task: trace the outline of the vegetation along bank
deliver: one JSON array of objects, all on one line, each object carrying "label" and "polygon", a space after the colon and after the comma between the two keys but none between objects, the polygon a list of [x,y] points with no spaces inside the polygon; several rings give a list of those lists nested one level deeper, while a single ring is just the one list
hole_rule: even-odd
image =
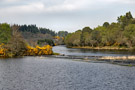
[{"label": "vegetation along bank", "polygon": [[56,45],[63,44],[64,40],[64,36],[68,33],[65,31],[60,31],[57,33],[49,29],[43,28],[39,28],[35,26],[37,25],[10,25],[6,23],[1,23],[0,26],[0,57],[9,57],[24,56],[28,56],[45,55],[52,55],[54,54],[52,50],[52,46]]},{"label": "vegetation along bank", "polygon": [[95,27],[97,28],[92,29],[89,27],[85,27],[81,30],[77,30],[76,32],[70,33],[66,36],[65,41],[65,45],[66,43],[67,47],[80,48],[99,49],[135,49],[135,19],[132,15],[131,12],[127,12],[125,15],[121,15],[121,16],[117,18],[117,22],[110,23],[106,22],[101,26]]}]

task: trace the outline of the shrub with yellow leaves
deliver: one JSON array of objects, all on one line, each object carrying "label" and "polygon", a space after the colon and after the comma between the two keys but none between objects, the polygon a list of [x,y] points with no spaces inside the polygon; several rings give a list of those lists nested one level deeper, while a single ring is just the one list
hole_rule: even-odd
[{"label": "shrub with yellow leaves", "polygon": [[6,55],[5,53],[6,49],[2,47],[5,45],[2,43],[0,46],[0,56],[2,56],[2,57]]},{"label": "shrub with yellow leaves", "polygon": [[[46,45],[42,47],[38,46],[35,47],[27,46],[26,54],[25,52],[24,56],[34,56],[47,55],[52,55],[53,54],[52,47],[53,46],[47,45]],[[8,50],[4,48],[4,44],[1,44],[0,47],[0,57],[10,57],[7,55],[9,54],[5,52]]]},{"label": "shrub with yellow leaves", "polygon": [[36,48],[29,46],[27,46],[27,50],[26,55],[28,55],[29,56],[30,55],[31,56],[35,55],[33,56],[40,55],[52,55],[53,54],[52,47],[53,46],[48,45],[46,45],[42,47],[38,46],[34,47]]},{"label": "shrub with yellow leaves", "polygon": [[59,41],[60,37],[59,36],[55,36],[54,39],[58,39]]}]

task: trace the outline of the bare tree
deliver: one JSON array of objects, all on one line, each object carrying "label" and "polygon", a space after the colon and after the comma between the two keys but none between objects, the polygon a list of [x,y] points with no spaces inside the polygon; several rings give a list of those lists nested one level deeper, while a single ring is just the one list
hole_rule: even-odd
[{"label": "bare tree", "polygon": [[18,31],[19,27],[17,26],[13,26],[11,27],[12,29],[12,36],[7,45],[6,46],[8,55],[9,53],[11,57],[12,56],[20,56],[24,55],[27,49],[27,46],[22,36],[21,37],[21,33]]}]

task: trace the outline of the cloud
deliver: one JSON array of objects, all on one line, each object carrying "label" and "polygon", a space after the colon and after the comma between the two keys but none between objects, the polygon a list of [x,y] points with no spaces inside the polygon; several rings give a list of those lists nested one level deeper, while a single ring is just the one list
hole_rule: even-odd
[{"label": "cloud", "polygon": [[65,0],[62,4],[51,6],[46,8],[47,11],[50,12],[55,12],[66,11],[70,11],[77,10],[81,9],[85,7],[84,5],[85,5],[87,0],[73,0],[75,1],[71,0]]},{"label": "cloud", "polygon": [[128,11],[135,12],[134,7],[135,9],[135,0],[0,0],[0,22],[16,23],[21,24],[29,24],[33,23],[38,25],[39,26],[43,26],[54,29],[55,30],[63,29],[64,30],[76,30],[81,27],[82,28],[85,26],[96,26],[101,24],[105,21],[107,21],[111,22],[116,20],[117,16],[122,15]]},{"label": "cloud", "polygon": [[0,8],[0,12],[3,13],[11,13],[9,14],[13,13],[11,14],[18,13],[26,13],[39,12],[43,10],[44,8],[44,4],[42,3],[31,3],[29,4],[17,6],[14,6],[5,8],[4,6],[4,8]]},{"label": "cloud", "polygon": [[131,4],[135,4],[135,0],[98,0],[103,2],[106,3],[118,3]]},{"label": "cloud", "polygon": [[20,0],[4,0],[7,2],[15,2]]},{"label": "cloud", "polygon": [[22,0],[1,0],[1,2],[10,3],[18,2]]},{"label": "cloud", "polygon": [[[120,3],[129,4],[133,3],[131,4],[135,3],[135,1],[133,0],[93,0],[95,1],[91,0],[62,0],[64,1],[58,0],[58,1],[62,3],[56,4],[55,4],[56,2],[53,3],[53,5],[46,5],[51,2],[52,2],[52,0],[50,1],[48,0],[48,3],[46,0],[46,2],[42,0],[41,1],[33,0],[35,1],[29,0],[32,1],[28,3],[24,0],[25,1],[21,0],[6,0],[4,1],[9,3],[13,2],[11,3],[15,2],[14,3],[17,1],[18,2],[25,2],[25,4],[19,5],[10,6],[5,8],[4,6],[4,8],[0,8],[1,12],[10,13],[12,12],[17,13],[49,13],[64,12],[80,10],[85,9],[89,9],[93,10],[99,8],[99,9],[102,8],[103,4],[104,5],[115,3]],[[98,2],[98,6],[97,4]]]},{"label": "cloud", "polygon": [[[70,1],[72,0],[65,0],[65,1],[59,4],[56,4],[47,6],[46,3],[42,2],[26,3],[28,4],[21,5],[11,6],[0,8],[0,12],[5,13],[12,13],[10,12],[15,13],[53,13],[58,12],[69,11],[78,10],[82,8],[83,8],[86,3],[87,0],[80,0],[78,3],[78,0]],[[12,2],[16,0],[6,0]]]}]

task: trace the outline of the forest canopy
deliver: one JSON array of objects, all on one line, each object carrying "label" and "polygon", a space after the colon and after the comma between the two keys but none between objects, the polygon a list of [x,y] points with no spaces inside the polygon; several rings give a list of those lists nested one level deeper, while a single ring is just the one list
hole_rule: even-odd
[{"label": "forest canopy", "polygon": [[124,15],[122,15],[117,18],[117,22],[115,23],[116,22],[110,23],[108,22],[104,22],[102,26],[99,26],[93,29],[92,29],[89,27],[85,27],[81,30],[78,30],[75,32],[68,34],[66,38],[65,39],[65,43],[68,47],[72,47],[77,46],[82,47],[86,46],[93,47],[102,47],[107,46],[122,47],[131,48],[135,47],[135,17],[134,19],[131,13],[132,12],[128,12]]}]

